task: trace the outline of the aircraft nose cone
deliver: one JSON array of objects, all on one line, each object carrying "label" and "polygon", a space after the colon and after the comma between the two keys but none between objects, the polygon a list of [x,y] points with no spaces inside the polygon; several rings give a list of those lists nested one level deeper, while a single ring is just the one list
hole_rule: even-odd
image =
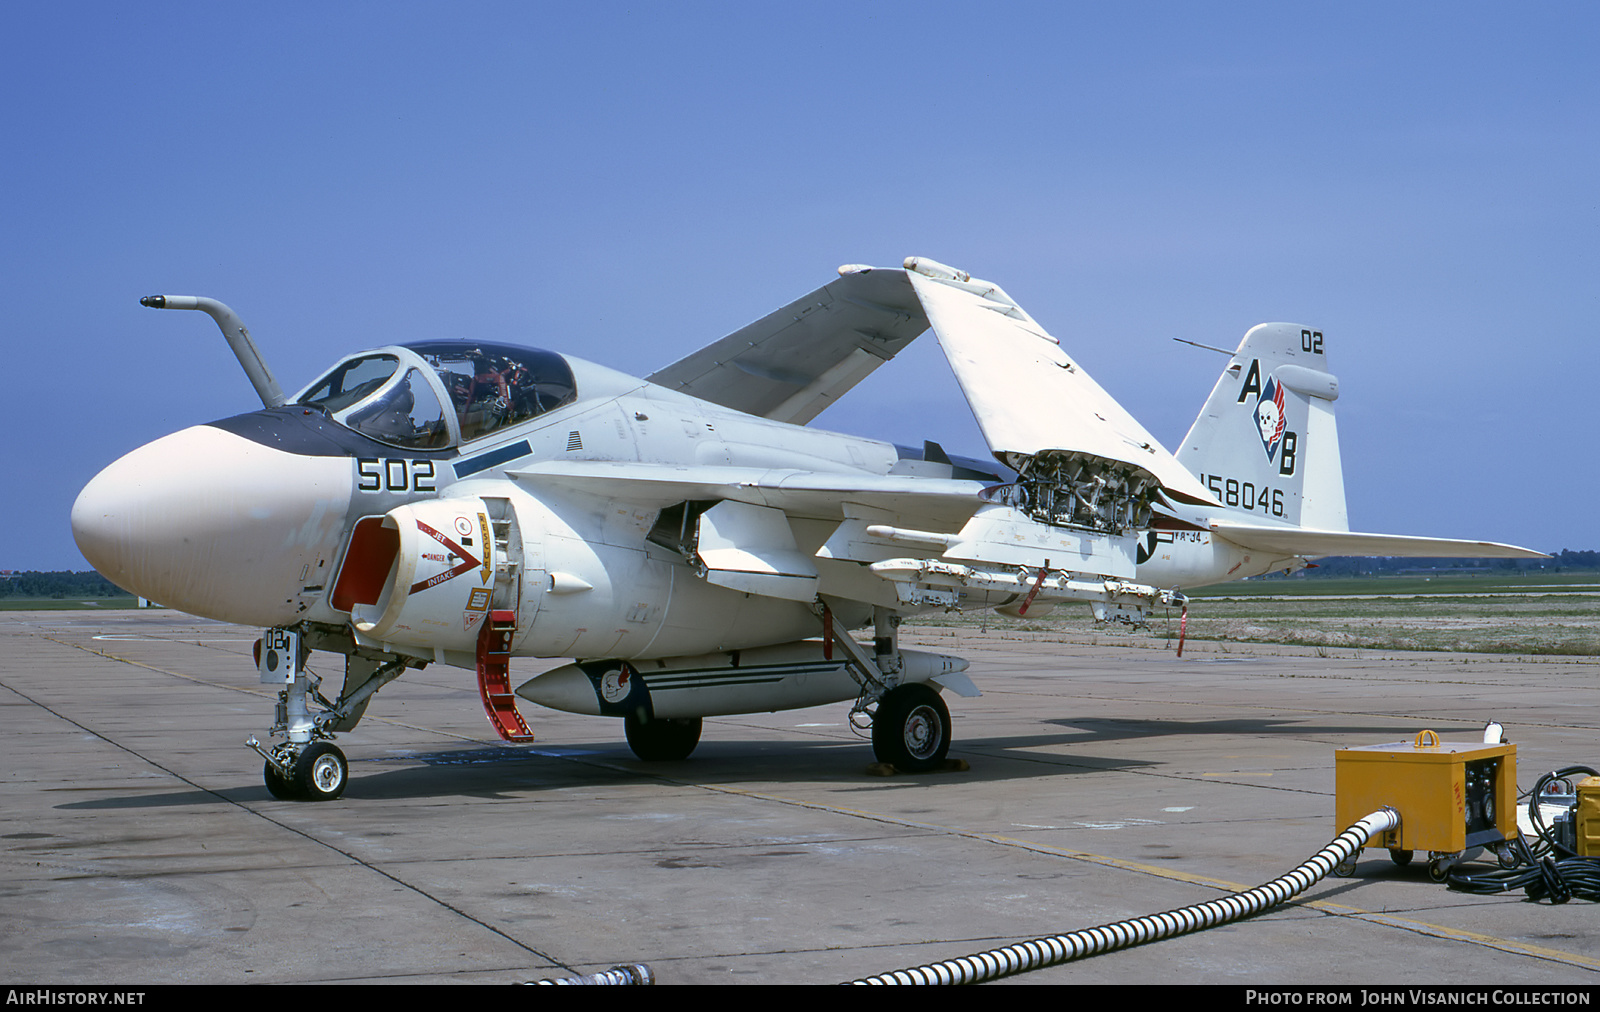
[{"label": "aircraft nose cone", "polygon": [[299,456],[264,446],[211,426],[196,426],[157,440],[113,462],[83,489],[72,508],[71,523],[77,545],[91,565],[118,586],[163,605],[221,620],[266,626],[292,621],[316,595],[304,590],[325,583],[351,494],[351,463],[345,458]]}]

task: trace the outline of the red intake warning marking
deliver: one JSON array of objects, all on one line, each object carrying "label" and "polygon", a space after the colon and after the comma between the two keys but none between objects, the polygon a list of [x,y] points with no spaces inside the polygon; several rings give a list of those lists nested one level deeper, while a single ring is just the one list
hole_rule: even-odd
[{"label": "red intake warning marking", "polygon": [[452,569],[446,571],[412,585],[409,592],[413,594],[430,588],[483,565],[479,560],[466,553],[458,544],[418,519],[417,524],[419,531],[434,539],[447,548],[454,555],[463,561]]}]

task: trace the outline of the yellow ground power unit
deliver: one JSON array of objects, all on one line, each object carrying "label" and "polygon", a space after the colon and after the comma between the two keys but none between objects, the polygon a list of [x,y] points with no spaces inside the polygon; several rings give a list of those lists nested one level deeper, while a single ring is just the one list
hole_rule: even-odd
[{"label": "yellow ground power unit", "polygon": [[1400,812],[1400,826],[1373,839],[1375,845],[1386,846],[1397,865],[1410,864],[1414,850],[1430,852],[1429,873],[1439,881],[1469,848],[1491,847],[1504,865],[1515,864],[1516,856],[1504,843],[1517,837],[1516,746],[1508,743],[1442,742],[1433,731],[1423,731],[1412,741],[1336,749],[1336,822],[1344,827],[1385,806]]},{"label": "yellow ground power unit", "polygon": [[1576,827],[1576,853],[1582,857],[1600,857],[1600,777],[1592,776],[1584,779],[1576,785],[1577,802],[1574,819]]}]

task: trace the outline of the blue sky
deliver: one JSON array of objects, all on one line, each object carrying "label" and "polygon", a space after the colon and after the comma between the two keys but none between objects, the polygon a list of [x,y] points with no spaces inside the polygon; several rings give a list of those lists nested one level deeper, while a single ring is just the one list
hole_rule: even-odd
[{"label": "blue sky", "polygon": [[[399,340],[480,336],[550,347],[642,375],[829,281],[836,265],[930,256],[1001,284],[1155,434],[1174,447],[1208,393],[1222,359],[1170,339],[1232,347],[1253,323],[1282,319],[1322,328],[1342,390],[1338,405],[1352,526],[1365,530],[1511,541],[1547,551],[1596,547],[1595,404],[1600,86],[1594,52],[1600,9],[1588,4],[1016,4],[798,4],[22,4],[8,12],[0,111],[0,267],[7,282],[3,530],[0,569],[82,569],[67,517],[78,488],[115,457],[165,433],[259,405],[209,319],[140,308],[145,293],[209,294],[238,310],[286,388],[296,389],[342,353]],[[824,427],[981,455],[984,446],[930,336],[817,421]]]}]

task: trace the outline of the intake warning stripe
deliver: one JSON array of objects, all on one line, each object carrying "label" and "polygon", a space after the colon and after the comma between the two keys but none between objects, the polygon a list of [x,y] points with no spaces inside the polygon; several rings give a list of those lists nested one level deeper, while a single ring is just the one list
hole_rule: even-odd
[{"label": "intake warning stripe", "polygon": [[487,469],[530,454],[531,446],[526,439],[455,462],[452,466],[457,478],[463,478]]},{"label": "intake warning stripe", "polygon": [[480,561],[467,553],[453,541],[419,519],[416,526],[423,533],[431,537],[447,548],[457,557],[464,560],[454,568],[412,585],[409,592],[413,594],[440,584],[471,570],[481,567]]}]

